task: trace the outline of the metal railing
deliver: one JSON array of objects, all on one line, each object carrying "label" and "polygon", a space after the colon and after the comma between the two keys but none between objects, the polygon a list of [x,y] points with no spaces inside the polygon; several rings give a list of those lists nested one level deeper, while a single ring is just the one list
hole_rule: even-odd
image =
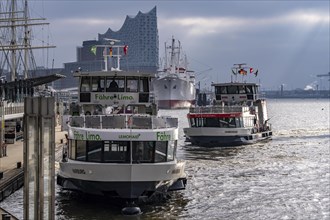
[{"label": "metal railing", "polygon": [[192,107],[189,109],[189,113],[227,113],[242,112],[242,113],[250,111],[249,107],[247,106],[215,106],[211,107]]},{"label": "metal railing", "polygon": [[70,126],[75,127],[87,128],[106,129],[116,129],[114,128],[123,129],[127,128],[138,129],[151,129],[170,128],[178,126],[178,119],[166,116],[160,117],[161,116],[138,115],[87,115],[85,116],[75,116],[71,117],[69,122]]},{"label": "metal railing", "polygon": [[4,115],[16,114],[23,113],[24,113],[24,103],[6,103],[5,101],[3,108],[4,106]]}]

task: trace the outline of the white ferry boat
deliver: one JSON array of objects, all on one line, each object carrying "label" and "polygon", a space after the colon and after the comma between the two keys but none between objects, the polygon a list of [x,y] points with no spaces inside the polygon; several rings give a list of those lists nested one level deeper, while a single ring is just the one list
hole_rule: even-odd
[{"label": "white ferry boat", "polygon": [[[147,201],[156,194],[164,194],[170,191],[185,189],[186,181],[185,162],[177,160],[176,155],[178,136],[178,119],[173,117],[157,116],[157,105],[150,102],[150,85],[153,75],[140,72],[125,72],[120,70],[120,52],[117,56],[117,68],[96,72],[84,72],[78,71],[74,73],[74,77],[79,77],[79,100],[77,105],[70,108],[71,115],[68,122],[68,148],[64,152],[57,177],[57,182],[63,189],[82,192],[83,193],[121,199],[127,202]],[[98,47],[111,47],[120,50],[125,46],[117,46],[113,45],[102,45]],[[109,56],[105,55],[105,62]]]},{"label": "white ferry boat", "polygon": [[191,107],[194,103],[196,98],[195,76],[193,71],[188,70],[188,63],[186,57],[183,56],[180,41],[178,41],[178,46],[175,42],[175,39],[173,38],[170,46],[165,45],[165,64],[163,69],[159,71],[156,77],[152,83],[155,99],[160,109],[180,109],[187,108]]},{"label": "white ferry boat", "polygon": [[[207,147],[216,147],[242,145],[255,143],[257,141],[268,139],[272,136],[271,126],[268,122],[269,119],[267,114],[266,101],[259,96],[259,87],[256,83],[234,82],[228,83],[211,83],[214,88],[215,98],[212,105],[208,106],[193,107],[189,109],[187,116],[189,123],[189,128],[184,128],[184,132],[187,139],[192,144]],[[240,72],[244,68],[240,66]]]}]

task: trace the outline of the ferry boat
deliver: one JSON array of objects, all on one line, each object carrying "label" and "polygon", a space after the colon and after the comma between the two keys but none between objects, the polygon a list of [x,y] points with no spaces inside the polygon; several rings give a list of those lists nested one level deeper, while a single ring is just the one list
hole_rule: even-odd
[{"label": "ferry boat", "polygon": [[154,96],[159,108],[164,109],[182,109],[191,107],[194,103],[196,98],[195,77],[194,72],[187,69],[188,67],[188,63],[186,57],[182,56],[181,45],[179,40],[177,44],[173,38],[170,46],[165,45],[165,62],[164,69],[158,72],[156,77],[153,82],[153,86]]},{"label": "ferry boat", "polygon": [[[74,76],[79,78],[78,95],[79,99],[76,105],[72,104],[70,108],[70,116],[68,122],[68,139],[67,148],[63,152],[63,159],[60,164],[56,183],[64,189],[81,192],[87,194],[116,198],[125,202],[134,203],[145,201],[149,201],[157,195],[163,195],[170,191],[185,189],[186,183],[185,162],[177,160],[176,155],[178,136],[178,118],[157,115],[157,104],[150,102],[150,84],[154,75],[149,73],[120,71],[120,51],[126,46],[116,45],[111,41],[109,45],[97,45],[105,50],[113,49],[118,51],[117,55],[110,56],[104,53],[105,61],[105,71],[87,72],[78,71],[74,72]],[[117,57],[117,66],[107,70],[108,57]]]},{"label": "ferry boat", "polygon": [[[259,85],[255,83],[237,82],[233,82],[227,83],[212,83],[211,86],[214,87],[214,99],[212,105],[191,107],[187,116],[190,127],[182,129],[187,139],[191,144],[200,146],[209,147],[238,146],[237,145],[251,144],[261,140],[270,139],[272,135],[271,125],[267,114],[266,100],[260,97],[259,90]],[[246,74],[245,67],[240,64],[237,72],[234,73]]]}]

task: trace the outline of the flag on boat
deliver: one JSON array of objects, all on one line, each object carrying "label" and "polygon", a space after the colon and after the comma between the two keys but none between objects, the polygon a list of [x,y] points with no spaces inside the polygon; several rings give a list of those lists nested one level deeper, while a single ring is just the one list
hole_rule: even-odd
[{"label": "flag on boat", "polygon": [[258,73],[258,68],[254,74],[255,74],[255,77],[257,77]]},{"label": "flag on boat", "polygon": [[247,75],[247,71],[243,70],[245,69],[240,69],[239,72],[239,74],[243,75]]},{"label": "flag on boat", "polygon": [[90,51],[95,55],[96,55],[96,48],[97,50],[96,45],[95,45],[91,47]]},{"label": "flag on boat", "polygon": [[128,46],[129,45],[125,45],[123,48],[123,51],[125,55],[127,54]]},{"label": "flag on boat", "polygon": [[250,68],[250,73],[253,73],[254,70],[252,69],[254,68]]}]

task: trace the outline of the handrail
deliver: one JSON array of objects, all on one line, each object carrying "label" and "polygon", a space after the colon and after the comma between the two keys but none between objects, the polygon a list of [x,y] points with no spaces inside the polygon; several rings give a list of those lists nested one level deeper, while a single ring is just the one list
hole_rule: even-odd
[{"label": "handrail", "polygon": [[211,107],[192,107],[189,109],[189,113],[228,113],[241,112],[245,112],[250,111],[249,107],[247,106],[215,106]]},{"label": "handrail", "polygon": [[77,116],[73,116],[70,118],[69,125],[72,127],[88,128],[103,129],[151,129],[172,128],[178,126],[178,119],[166,116],[161,116],[163,117],[158,116],[140,115],[132,115],[126,114],[124,115],[93,115]]}]

